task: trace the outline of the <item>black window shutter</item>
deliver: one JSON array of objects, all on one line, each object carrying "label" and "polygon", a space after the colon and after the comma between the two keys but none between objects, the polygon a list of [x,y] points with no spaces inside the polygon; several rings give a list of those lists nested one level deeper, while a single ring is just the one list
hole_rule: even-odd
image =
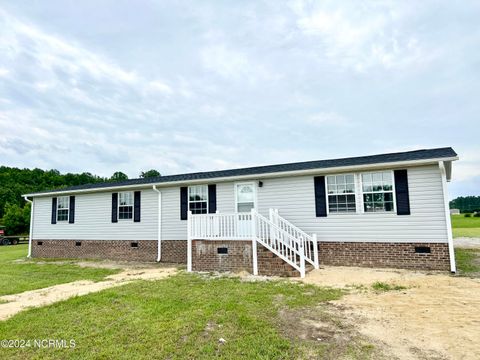
[{"label": "black window shutter", "polygon": [[181,187],[180,190],[180,212],[181,212],[180,216],[181,220],[187,220],[188,214],[188,187]]},{"label": "black window shutter", "polygon": [[57,199],[58,198],[54,197],[52,199],[52,205],[51,220],[51,224],[56,224],[57,220]]},{"label": "black window shutter", "polygon": [[114,223],[118,222],[118,193],[112,193],[112,217],[111,221]]},{"label": "black window shutter", "polygon": [[69,223],[74,223],[75,221],[75,196],[70,196],[69,203]]},{"label": "black window shutter", "polygon": [[140,222],[141,203],[141,191],[135,191],[134,194],[134,222]]},{"label": "black window shutter", "polygon": [[315,203],[316,211],[316,217],[326,217],[327,215],[326,205],[325,182],[325,176],[318,176],[314,178]]},{"label": "black window shutter", "polygon": [[397,215],[410,215],[409,191],[408,184],[408,177],[407,170],[394,170],[395,187],[396,199],[397,205]]},{"label": "black window shutter", "polygon": [[216,213],[217,208],[216,199],[216,185],[214,184],[210,184],[212,185],[208,185],[208,212],[211,213]]}]

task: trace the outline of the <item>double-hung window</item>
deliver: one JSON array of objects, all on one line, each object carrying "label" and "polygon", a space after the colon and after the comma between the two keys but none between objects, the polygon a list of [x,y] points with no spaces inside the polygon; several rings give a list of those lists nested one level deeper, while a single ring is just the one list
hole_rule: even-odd
[{"label": "double-hung window", "polygon": [[335,175],[327,176],[328,207],[329,213],[356,213],[356,207],[355,184],[355,178],[353,174],[347,174],[343,175]]},{"label": "double-hung window", "polygon": [[119,195],[118,210],[118,218],[121,219],[132,219],[133,217],[133,192],[119,192],[118,197]]},{"label": "double-hung window", "polygon": [[63,197],[58,197],[57,204],[57,220],[58,222],[63,221],[68,221],[69,217],[69,196],[61,196]]},{"label": "double-hung window", "polygon": [[208,210],[208,185],[196,185],[188,187],[188,207],[192,214],[207,214]]},{"label": "double-hung window", "polygon": [[389,212],[394,211],[394,203],[393,186],[392,171],[385,171],[383,172],[363,173],[361,176],[362,181],[363,203],[365,212]]}]

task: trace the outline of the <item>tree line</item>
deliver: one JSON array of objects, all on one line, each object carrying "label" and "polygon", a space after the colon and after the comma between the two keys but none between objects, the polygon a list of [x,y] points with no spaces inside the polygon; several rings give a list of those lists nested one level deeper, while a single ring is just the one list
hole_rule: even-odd
[{"label": "tree line", "polygon": [[480,196],[467,196],[465,197],[458,197],[450,202],[450,209],[459,209],[461,213],[478,212],[480,212]]},{"label": "tree line", "polygon": [[[27,233],[29,228],[30,214],[30,205],[25,201],[21,195],[40,191],[65,188],[72,186],[105,182],[116,182],[128,180],[128,176],[122,172],[116,172],[110,177],[103,177],[92,174],[88,172],[78,173],[68,173],[62,174],[57,170],[27,169],[23,169],[12,167],[0,166],[0,225],[6,226],[6,235],[14,235]],[[140,173],[140,177],[145,178],[162,176],[157,170],[151,169]]]}]

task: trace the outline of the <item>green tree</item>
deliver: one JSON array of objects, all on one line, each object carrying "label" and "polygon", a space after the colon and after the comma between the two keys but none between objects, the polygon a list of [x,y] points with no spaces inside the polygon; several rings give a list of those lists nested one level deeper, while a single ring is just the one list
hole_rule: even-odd
[{"label": "green tree", "polygon": [[144,172],[141,172],[140,177],[142,178],[146,178],[157,177],[161,176],[160,172],[159,172],[156,170],[152,169]]},{"label": "green tree", "polygon": [[128,176],[125,173],[118,171],[111,176],[110,181],[121,181],[128,180]]},{"label": "green tree", "polygon": [[480,211],[480,196],[468,196],[464,197],[458,197],[450,202],[450,208],[454,208],[459,209],[462,213],[467,212]]},{"label": "green tree", "polygon": [[30,203],[24,206],[23,208],[16,204],[7,203],[5,207],[5,214],[3,218],[3,224],[6,228],[5,229],[6,235],[16,235],[27,234],[29,230],[30,218]]}]

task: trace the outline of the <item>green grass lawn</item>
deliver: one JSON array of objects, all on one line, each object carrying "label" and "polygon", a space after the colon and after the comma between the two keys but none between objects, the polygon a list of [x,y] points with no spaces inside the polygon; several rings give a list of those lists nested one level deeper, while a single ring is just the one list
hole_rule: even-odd
[{"label": "green grass lawn", "polygon": [[467,249],[455,248],[455,257],[458,270],[459,274],[470,275],[475,275],[480,274],[480,249]]},{"label": "green grass lawn", "polygon": [[480,237],[480,217],[464,217],[462,213],[461,215],[451,215],[452,223],[452,229],[454,237]]},{"label": "green grass lawn", "polygon": [[[48,359],[153,359],[187,359],[218,358],[230,359],[245,358],[255,359],[320,358],[367,358],[375,350],[372,345],[356,338],[350,338],[341,344],[335,336],[342,337],[342,327],[334,316],[325,311],[324,302],[340,298],[343,291],[290,282],[274,281],[244,282],[237,278],[213,278],[192,274],[181,273],[166,279],[153,282],[141,281],[89,295],[70,299],[47,307],[34,309],[19,314],[0,325],[0,339],[75,339],[76,348],[64,349],[3,349],[4,355],[11,359],[37,358]],[[310,332],[320,331],[313,326],[306,338],[301,336],[306,330],[302,329],[301,314],[313,312],[315,321],[321,321],[321,327],[330,326],[329,332],[311,336]]]},{"label": "green grass lawn", "polygon": [[106,276],[118,272],[118,270],[91,268],[84,268],[71,264],[57,264],[53,261],[42,263],[35,260],[25,260],[28,249],[28,245],[16,245],[14,246],[0,246],[0,295],[14,294],[29,290],[37,289],[78,280],[92,280],[97,281],[102,279]]}]

